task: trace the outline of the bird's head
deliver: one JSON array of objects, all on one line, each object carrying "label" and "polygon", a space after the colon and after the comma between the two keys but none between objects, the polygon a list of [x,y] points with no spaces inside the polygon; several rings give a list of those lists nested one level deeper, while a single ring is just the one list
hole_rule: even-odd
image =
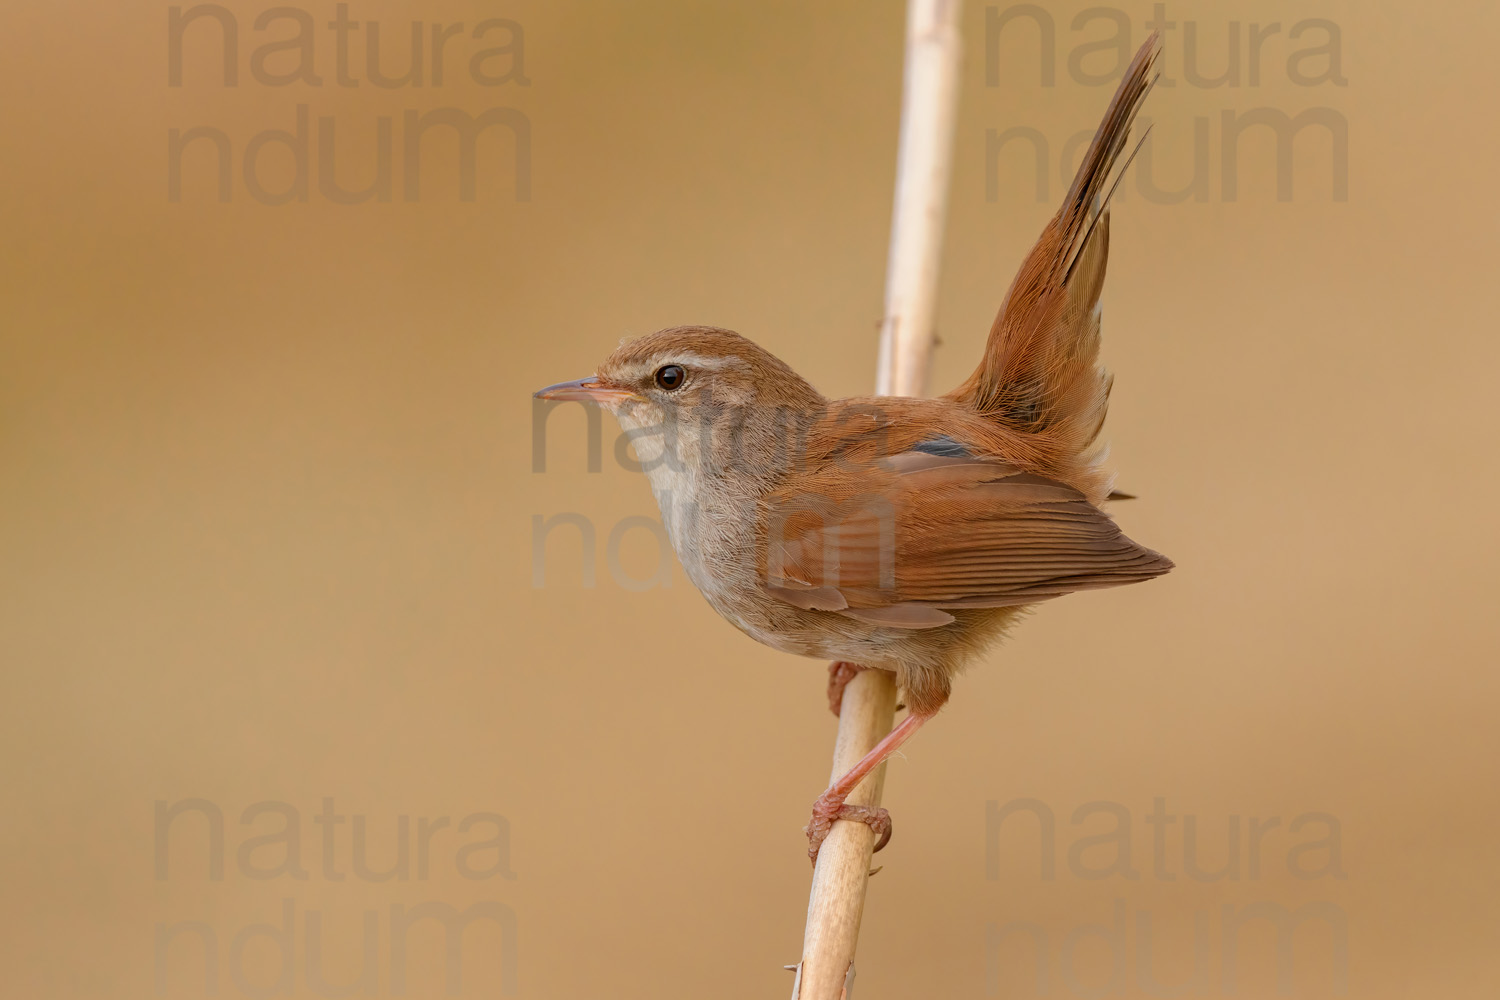
[{"label": "bird's head", "polygon": [[602,362],[592,377],[547,387],[534,394],[540,399],[574,399],[598,403],[618,415],[630,415],[633,423],[650,426],[704,410],[756,406],[817,406],[823,398],[785,363],[749,340],[729,330],[698,326],[670,328],[625,342]]},{"label": "bird's head", "polygon": [[[633,438],[637,453],[646,461],[664,451],[693,466],[706,459],[701,442],[716,441],[716,453],[726,447],[763,449],[770,439],[800,424],[803,418],[826,405],[822,396],[780,359],[737,333],[712,327],[692,326],[671,328],[628,341],[606,358],[592,377],[546,387],[535,394],[539,399],[592,401],[612,412]],[[744,456],[716,454],[720,461]]]}]

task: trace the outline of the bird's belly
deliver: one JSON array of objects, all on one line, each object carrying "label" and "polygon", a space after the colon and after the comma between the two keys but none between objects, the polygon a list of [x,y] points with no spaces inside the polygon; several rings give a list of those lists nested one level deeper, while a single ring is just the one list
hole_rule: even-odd
[{"label": "bird's belly", "polygon": [[703,591],[710,604],[726,620],[753,639],[780,652],[815,658],[853,661],[868,665],[889,665],[902,659],[902,645],[915,637],[911,630],[887,629],[872,626],[838,614],[800,609],[771,597],[756,582],[741,588]]},{"label": "bird's belly", "polygon": [[[755,518],[747,515],[750,505],[740,496],[723,500],[688,479],[659,472],[651,479],[671,544],[689,580],[721,617],[759,643],[788,654],[897,669],[900,664],[925,660],[944,647],[963,643],[963,634],[971,630],[968,623],[923,630],[878,627],[838,613],[805,610],[776,599],[764,589]],[[961,617],[990,616],[990,609]]]}]

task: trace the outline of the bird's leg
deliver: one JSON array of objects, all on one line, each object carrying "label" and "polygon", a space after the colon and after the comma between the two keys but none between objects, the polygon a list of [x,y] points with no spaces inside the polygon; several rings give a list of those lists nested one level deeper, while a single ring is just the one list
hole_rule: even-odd
[{"label": "bird's leg", "polygon": [[814,803],[811,820],[806,830],[809,840],[809,857],[815,862],[822,843],[830,831],[834,821],[843,819],[867,823],[879,838],[873,850],[878,851],[888,843],[891,835],[891,824],[888,811],[880,807],[848,806],[845,801],[850,792],[873,770],[904,744],[932,715],[912,712],[846,773],[835,781]]}]

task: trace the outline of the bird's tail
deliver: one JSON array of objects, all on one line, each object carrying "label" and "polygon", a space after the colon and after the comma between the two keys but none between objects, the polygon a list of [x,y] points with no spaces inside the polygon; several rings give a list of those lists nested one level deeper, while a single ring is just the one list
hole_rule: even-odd
[{"label": "bird's tail", "polygon": [[1162,46],[1155,32],[1135,55],[1107,110],[1064,201],[1021,266],[992,327],[982,361],[972,376],[948,397],[1021,432],[1039,465],[1079,471],[1097,460],[1096,442],[1105,416],[1112,378],[1099,366],[1100,301],[1108,249],[1110,179],[1146,95],[1154,81],[1154,67]]}]

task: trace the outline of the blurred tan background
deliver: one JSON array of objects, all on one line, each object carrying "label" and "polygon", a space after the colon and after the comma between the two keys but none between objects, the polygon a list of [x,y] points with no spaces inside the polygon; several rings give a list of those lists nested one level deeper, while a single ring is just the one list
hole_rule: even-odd
[{"label": "blurred tan background", "polygon": [[[734,327],[783,357],[830,395],[871,387],[893,181],[904,17],[901,3],[355,2],[347,17],[381,26],[385,73],[404,73],[412,18],[456,24],[441,86],[374,87],[354,33],[347,88],[336,83],[335,4],[308,5],[319,85],[258,82],[251,53],[298,30],[289,18],[255,30],[261,4],[226,3],[239,32],[238,86],[225,88],[216,23],[186,29],[181,87],[170,87],[167,4],[12,0],[4,9],[0,251],[0,654],[7,818],[0,828],[7,994],[35,997],[326,995],[373,963],[368,995],[441,996],[446,952],[435,920],[399,940],[393,906],[494,904],[463,935],[461,995],[546,998],[787,996],[810,880],[800,828],[826,779],[835,725],[824,704],[825,666],[763,649],[716,618],[674,565],[670,586],[631,590],[606,561],[611,530],[656,511],[643,478],[618,466],[606,420],[601,472],[589,473],[582,411],[559,409],[548,426],[546,473],[533,473],[532,389],[585,373],[624,336],[691,321]],[[1127,180],[1116,209],[1105,324],[1106,361],[1118,375],[1108,430],[1121,485],[1142,498],[1116,510],[1130,534],[1178,561],[1163,581],[1051,603],[958,687],[950,708],[892,765],[886,787],[897,833],[871,889],[858,968],[858,997],[1152,995],[1157,982],[1207,996],[1277,994],[1277,920],[1291,932],[1290,995],[1481,998],[1500,993],[1495,584],[1495,338],[1497,13],[1478,5],[1237,2],[1169,4],[1164,85],[1151,98],[1153,183],[1179,189],[1192,178],[1196,120],[1206,129],[1203,199],[1166,205]],[[1115,65],[1108,19],[1070,27],[1083,5],[1044,5],[1055,26],[1055,85],[1043,86],[1035,21],[1015,20],[986,48],[986,5],[971,0],[934,389],[966,375],[1015,267],[1063,191],[1062,145],[1094,127],[1114,85],[1080,81]],[[404,113],[513,108],[530,124],[529,199],[517,199],[517,146],[504,126],[480,137],[475,199],[461,201],[453,135],[427,137],[419,198],[404,199]],[[269,206],[246,189],[242,157],[257,132],[294,129],[300,103],[310,111],[309,199]],[[1278,200],[1274,134],[1253,128],[1235,152],[1238,191],[1224,195],[1223,115],[1319,112],[1347,128],[1347,175],[1323,126],[1296,137],[1289,201]],[[335,123],[338,183],[357,190],[376,180],[379,118],[393,120],[393,199],[336,205],[320,189],[319,117]],[[169,199],[169,129],[218,128],[233,147],[232,197],[219,202],[212,139],[185,153],[179,202]],[[534,587],[534,519],[571,512],[595,526],[591,588],[576,527],[547,535],[544,586]],[[1046,201],[1020,142],[987,162],[986,132],[1032,127],[1048,142]],[[658,558],[651,533],[634,527],[617,547],[622,571],[649,579]],[[1219,76],[1239,51],[1238,85],[1194,86],[1183,77],[1189,21],[1202,75]],[[1050,879],[1032,812],[994,820],[1018,798],[1055,817]],[[289,151],[267,144],[258,177],[273,192],[294,181]],[[1129,49],[1143,40],[1152,5],[1128,3]],[[155,804],[205,800],[162,829]],[[1255,76],[1250,25],[1270,25]],[[299,57],[283,50],[263,68],[288,73]],[[215,852],[206,815],[218,810],[225,843]]]}]

